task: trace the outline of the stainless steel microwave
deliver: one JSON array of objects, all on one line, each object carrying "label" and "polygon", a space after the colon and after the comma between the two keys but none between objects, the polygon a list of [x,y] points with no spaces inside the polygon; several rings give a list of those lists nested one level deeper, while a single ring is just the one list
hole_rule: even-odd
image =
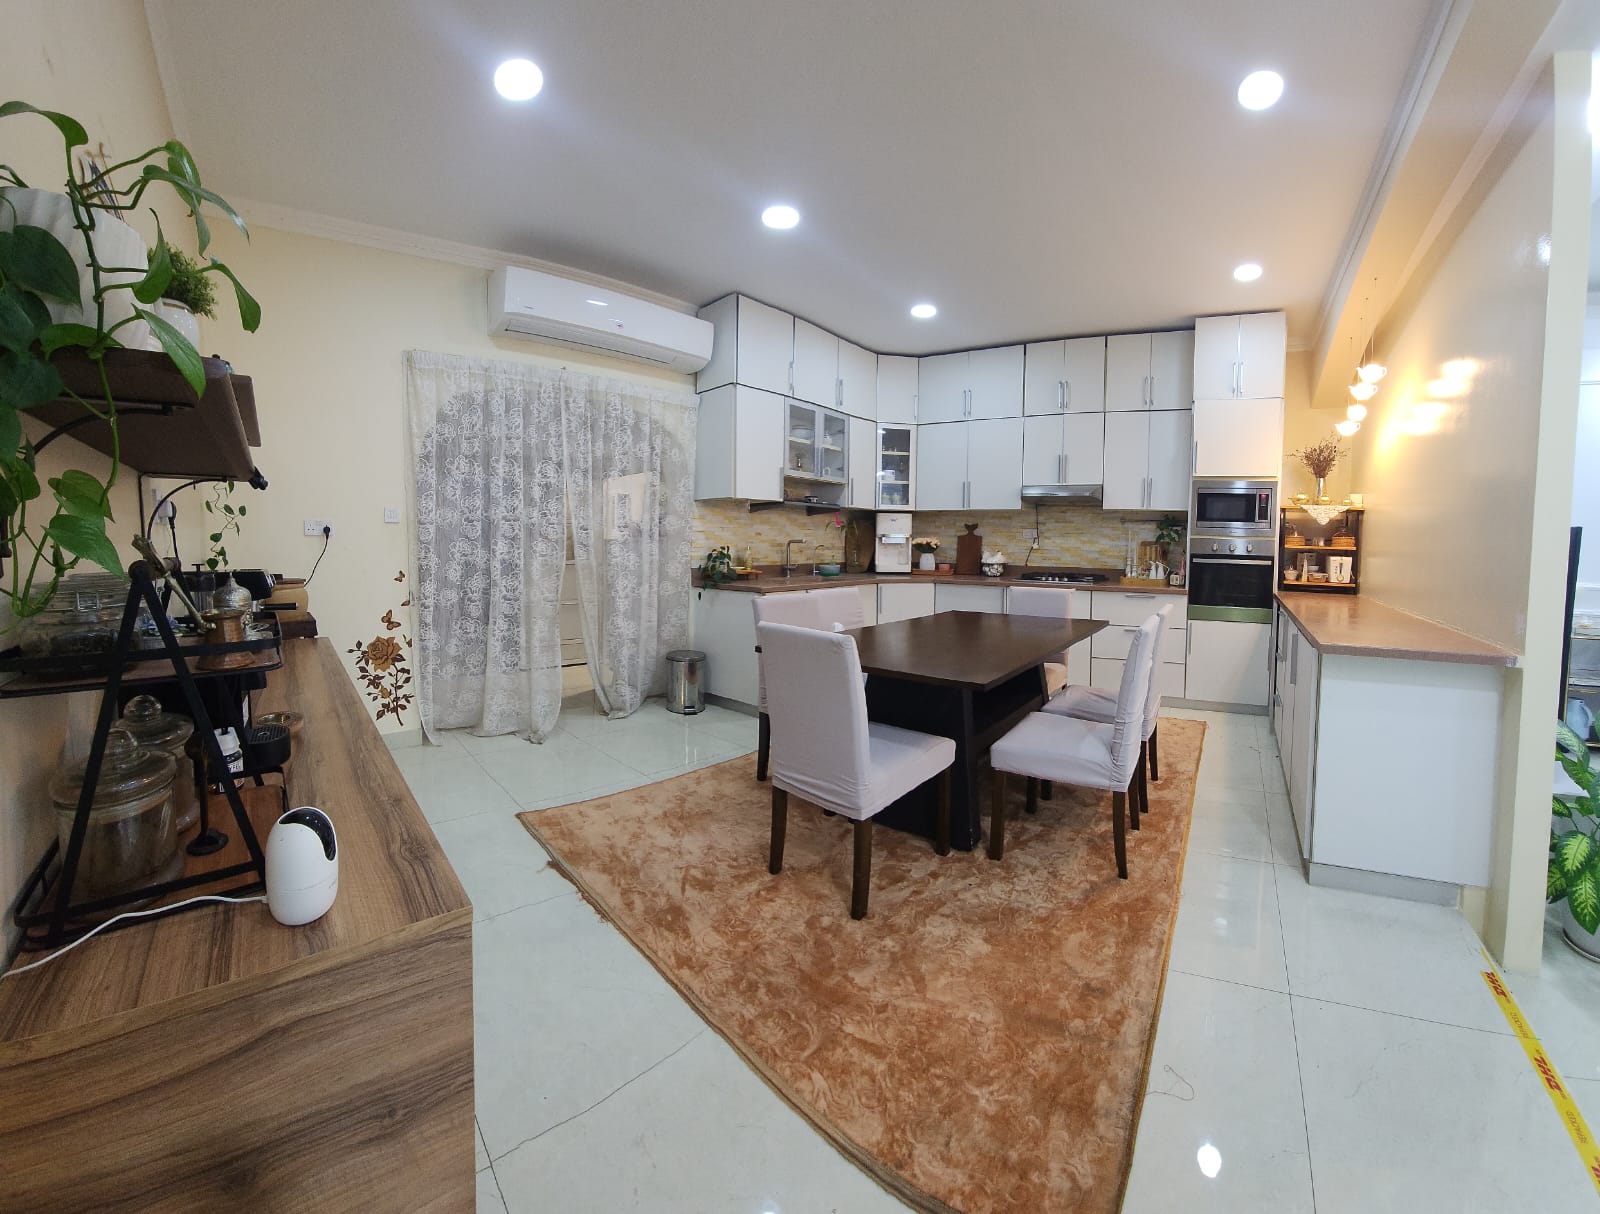
[{"label": "stainless steel microwave", "polygon": [[1193,482],[1190,533],[1196,536],[1221,536],[1272,537],[1277,531],[1277,481],[1267,479],[1234,480],[1197,478]]}]

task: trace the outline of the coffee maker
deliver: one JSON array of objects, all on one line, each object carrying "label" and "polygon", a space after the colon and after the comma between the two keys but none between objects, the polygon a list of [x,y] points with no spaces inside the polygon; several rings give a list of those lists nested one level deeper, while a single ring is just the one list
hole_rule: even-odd
[{"label": "coffee maker", "polygon": [[875,568],[878,573],[911,573],[913,553],[911,541],[912,513],[877,513],[876,518]]}]

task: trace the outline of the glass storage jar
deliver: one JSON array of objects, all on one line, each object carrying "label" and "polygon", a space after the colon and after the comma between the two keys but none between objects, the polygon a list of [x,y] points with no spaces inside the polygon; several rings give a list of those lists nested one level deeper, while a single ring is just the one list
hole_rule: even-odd
[{"label": "glass storage jar", "polygon": [[177,764],[173,787],[173,800],[176,833],[181,836],[198,822],[199,803],[193,763],[186,746],[194,730],[193,722],[186,716],[164,712],[159,701],[151,695],[141,694],[129,700],[118,723],[129,732],[140,746],[169,754]]},{"label": "glass storage jar", "polygon": [[[61,658],[70,660],[110,653],[115,647],[130,586],[129,578],[109,573],[71,575],[62,580],[48,606],[25,622],[19,641],[23,657],[33,659]],[[135,643],[140,644],[149,628],[148,610],[141,604],[135,631]]]},{"label": "glass storage jar", "polygon": [[[163,751],[141,748],[127,729],[115,724],[109,731],[71,896],[75,902],[111,896],[142,886],[175,879],[183,873],[183,858],[178,850],[171,788],[177,767],[172,757]],[[63,858],[68,847],[86,771],[84,761],[59,769],[51,783],[50,792],[56,813],[58,836]]]}]

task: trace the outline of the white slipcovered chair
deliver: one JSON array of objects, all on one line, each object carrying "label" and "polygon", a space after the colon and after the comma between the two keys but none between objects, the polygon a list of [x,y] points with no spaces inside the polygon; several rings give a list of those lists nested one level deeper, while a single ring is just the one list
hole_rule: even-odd
[{"label": "white slipcovered chair", "polygon": [[941,856],[949,852],[950,768],[956,755],[952,739],[868,721],[859,657],[853,636],[770,622],[757,624],[757,636],[768,678],[768,710],[776,725],[777,744],[772,753],[772,812],[769,872],[781,872],[789,793],[854,822],[854,859],[850,916],[859,920],[867,914],[872,848],[872,817],[905,794],[939,776],[935,848]]},{"label": "white slipcovered chair", "polygon": [[[1068,620],[1072,619],[1073,591],[1065,588],[1015,585],[1007,590],[1006,609],[1008,614],[1021,615]],[[1068,685],[1068,653],[1063,649],[1054,661],[1045,661],[1044,668],[1048,697],[1054,697]]]},{"label": "white slipcovered chair", "polygon": [[[1114,848],[1119,877],[1127,878],[1125,823],[1129,792],[1136,772],[1145,695],[1159,619],[1153,615],[1140,626],[1127,656],[1112,723],[1091,722],[1048,712],[1031,713],[991,747],[990,758],[994,773],[994,796],[988,852],[992,860],[1002,859],[1004,847],[1006,780],[1008,773],[1027,777],[1031,791],[1040,780],[1108,791],[1112,794]],[[1138,830],[1137,806],[1131,824]]]},{"label": "white slipcovered chair", "polygon": [[865,610],[859,589],[853,585],[811,591],[805,596],[811,600],[824,629],[834,631],[859,628],[866,626]]},{"label": "white slipcovered chair", "polygon": [[[805,628],[819,629],[832,626],[823,624],[814,595],[798,593],[752,594],[752,607],[757,631],[763,622],[774,622]],[[756,777],[759,782],[767,779],[770,753],[770,722],[767,704],[767,669],[759,640],[755,648],[758,660],[759,693],[758,714],[758,740]]]},{"label": "white slipcovered chair", "polygon": [[[1136,776],[1138,813],[1148,812],[1149,805],[1147,781],[1159,781],[1158,720],[1161,698],[1158,684],[1162,652],[1174,606],[1170,601],[1153,616],[1159,620],[1143,709],[1140,750]],[[1117,697],[1107,689],[1070,684],[1063,694],[1046,703],[1044,711],[1093,722],[1108,723],[1115,718]]]}]

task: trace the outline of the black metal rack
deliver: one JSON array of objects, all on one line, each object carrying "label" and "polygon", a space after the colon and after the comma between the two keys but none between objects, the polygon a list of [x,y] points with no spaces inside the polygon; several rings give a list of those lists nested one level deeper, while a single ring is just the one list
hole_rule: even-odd
[{"label": "black metal rack", "polygon": [[[74,902],[72,896],[109,731],[116,718],[119,691],[125,687],[161,682],[178,684],[204,749],[205,778],[228,769],[197,682],[263,672],[281,666],[281,645],[275,627],[272,636],[227,644],[181,643],[167,618],[165,598],[156,589],[149,567],[142,560],[130,566],[131,584],[114,650],[91,659],[64,679],[44,678],[35,659],[7,658],[0,666],[23,675],[0,688],[0,699],[100,689],[101,700],[78,805],[66,849],[55,839],[29,876],[12,910],[13,921],[23,930],[22,948],[32,950],[56,947],[92,928],[108,911],[201,887],[233,882],[206,893],[231,896],[259,893],[264,886],[265,864],[263,849],[232,777],[221,781],[235,824],[249,857],[243,861],[83,902]],[[191,668],[191,659],[242,653],[259,654],[259,659],[243,669]],[[135,626],[141,605],[149,609],[161,642],[159,648],[136,648]],[[202,801],[201,835],[188,848],[192,855],[218,850],[220,832],[211,830]],[[52,872],[52,864],[59,855],[60,866]]]}]

